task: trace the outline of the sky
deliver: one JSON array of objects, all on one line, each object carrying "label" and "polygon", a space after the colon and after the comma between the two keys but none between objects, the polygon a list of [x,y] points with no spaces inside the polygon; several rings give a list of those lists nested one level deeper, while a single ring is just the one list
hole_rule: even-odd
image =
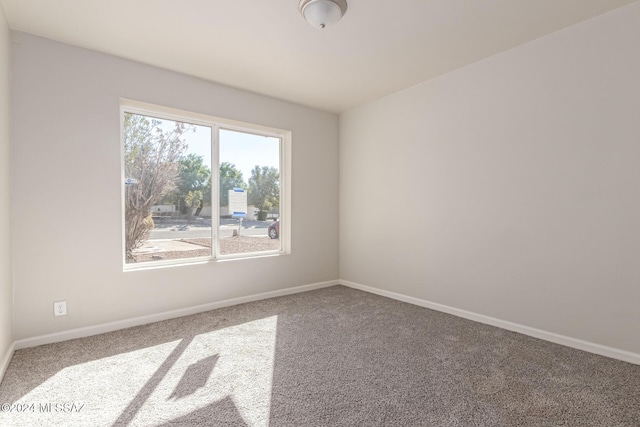
[{"label": "sky", "polygon": [[[279,170],[280,152],[279,138],[261,136],[230,130],[220,129],[220,161],[233,163],[242,173],[246,184],[251,175],[251,171],[256,165],[275,167]],[[211,169],[211,127],[195,125],[195,132],[188,132],[183,135],[188,144],[187,154],[192,153],[202,156],[206,165]],[[175,122],[168,120],[162,120],[161,128],[168,131],[172,130]]]}]

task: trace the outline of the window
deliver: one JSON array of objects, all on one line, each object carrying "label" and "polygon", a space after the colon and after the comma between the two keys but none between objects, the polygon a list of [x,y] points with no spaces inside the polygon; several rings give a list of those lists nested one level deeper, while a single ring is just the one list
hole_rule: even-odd
[{"label": "window", "polygon": [[290,142],[290,132],[130,101],[122,101],[121,106],[122,139],[123,223],[123,254],[125,269],[217,259],[287,253],[289,244],[288,225],[288,198],[286,180],[288,176],[288,146]]}]

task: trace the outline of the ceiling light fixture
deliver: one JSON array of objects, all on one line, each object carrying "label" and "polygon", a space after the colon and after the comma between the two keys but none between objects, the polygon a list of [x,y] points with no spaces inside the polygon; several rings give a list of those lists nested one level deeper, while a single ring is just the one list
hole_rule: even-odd
[{"label": "ceiling light fixture", "polygon": [[299,4],[299,9],[304,18],[313,26],[322,29],[330,25],[337,23],[343,16],[347,9],[347,5],[346,0],[301,0]]}]

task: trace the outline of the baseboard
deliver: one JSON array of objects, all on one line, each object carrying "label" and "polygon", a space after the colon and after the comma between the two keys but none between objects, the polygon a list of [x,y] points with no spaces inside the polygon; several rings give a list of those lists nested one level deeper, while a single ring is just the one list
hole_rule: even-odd
[{"label": "baseboard", "polygon": [[19,340],[14,343],[16,350],[47,344],[85,337],[127,328],[194,314],[255,301],[298,293],[319,289],[332,286],[339,284],[338,280],[327,281],[262,293],[215,302],[144,316],[133,318],[65,331],[28,338]]},{"label": "baseboard", "polygon": [[0,361],[0,382],[1,382],[8,367],[12,357],[15,350],[15,342],[9,346],[9,347],[4,355]]},{"label": "baseboard", "polygon": [[417,298],[376,288],[345,280],[340,280],[339,284],[352,288],[438,311],[508,330],[562,345],[631,363],[640,365],[640,354],[630,352],[546,331],[487,316],[437,303]]}]

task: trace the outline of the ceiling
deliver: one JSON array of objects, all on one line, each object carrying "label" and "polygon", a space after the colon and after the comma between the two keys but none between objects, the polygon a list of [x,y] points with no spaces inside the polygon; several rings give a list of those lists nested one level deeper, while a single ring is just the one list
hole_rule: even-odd
[{"label": "ceiling", "polygon": [[337,113],[347,110],[558,30],[638,0],[348,0],[348,10],[340,22],[323,30],[312,28],[299,14],[297,0],[0,0],[11,28],[73,45],[111,54],[262,94]]}]

